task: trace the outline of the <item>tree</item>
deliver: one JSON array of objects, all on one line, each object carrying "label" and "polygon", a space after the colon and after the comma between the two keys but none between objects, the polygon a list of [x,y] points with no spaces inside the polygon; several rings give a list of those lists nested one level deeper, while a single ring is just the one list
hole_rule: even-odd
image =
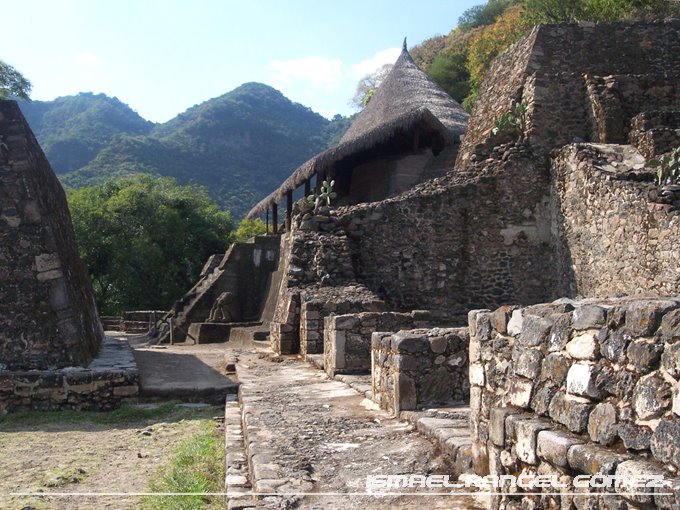
[{"label": "tree", "polygon": [[356,91],[350,102],[350,104],[359,108],[365,107],[370,101],[377,89],[387,76],[394,66],[393,64],[385,64],[373,72],[366,75],[361,79],[357,85]]},{"label": "tree", "polygon": [[233,225],[230,214],[220,210],[208,195],[206,189],[196,186],[180,186],[172,179],[145,175],[68,192],[68,199],[80,254],[90,273],[98,306],[101,313],[116,314],[124,310],[146,308],[167,309],[195,282],[205,261],[211,254],[225,252]]},{"label": "tree", "polygon": [[264,234],[266,231],[266,226],[261,219],[258,218],[254,220],[243,219],[239,224],[237,230],[231,234],[231,240],[234,242],[244,242],[258,235]]},{"label": "tree", "polygon": [[5,99],[15,97],[30,101],[29,95],[33,86],[28,79],[27,79],[13,67],[1,60],[0,61],[0,99]]}]

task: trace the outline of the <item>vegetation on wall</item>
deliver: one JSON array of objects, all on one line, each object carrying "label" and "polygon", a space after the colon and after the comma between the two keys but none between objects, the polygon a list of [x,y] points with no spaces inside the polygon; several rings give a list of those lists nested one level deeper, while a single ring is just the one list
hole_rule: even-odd
[{"label": "vegetation on wall", "polygon": [[225,252],[232,228],[232,218],[215,204],[205,189],[194,185],[180,187],[173,179],[138,176],[130,179],[114,181],[69,192],[68,199],[80,254],[90,273],[100,314],[117,314],[124,310],[145,308],[166,309],[194,284],[206,259],[212,254]]},{"label": "vegetation on wall", "polygon": [[434,37],[411,49],[414,60],[423,69],[458,102],[470,112],[482,82],[495,57],[524,36],[538,23],[651,19],[672,16],[680,16],[680,3],[673,0],[490,0],[486,3],[466,10],[459,19],[457,27],[447,35]]}]

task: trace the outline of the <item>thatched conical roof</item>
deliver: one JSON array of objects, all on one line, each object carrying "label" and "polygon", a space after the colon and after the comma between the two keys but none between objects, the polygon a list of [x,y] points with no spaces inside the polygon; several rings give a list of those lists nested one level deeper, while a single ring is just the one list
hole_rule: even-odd
[{"label": "thatched conical roof", "polygon": [[454,100],[425,73],[416,66],[405,46],[393,68],[380,86],[367,106],[357,117],[336,147],[326,150],[303,164],[275,191],[259,202],[249,213],[247,218],[251,219],[265,212],[272,204],[281,201],[289,191],[294,191],[308,179],[330,167],[345,158],[374,147],[379,144],[387,141],[400,132],[406,132],[417,126],[423,126],[439,134],[441,140],[450,143],[456,142],[466,129],[468,115],[458,103]]},{"label": "thatched conical roof", "polygon": [[363,136],[370,131],[390,122],[409,111],[425,107],[455,136],[463,134],[466,128],[468,115],[458,103],[452,98],[435,82],[414,63],[405,45],[402,52],[391,71],[379,87],[366,107],[357,117],[339,143],[351,141]]}]

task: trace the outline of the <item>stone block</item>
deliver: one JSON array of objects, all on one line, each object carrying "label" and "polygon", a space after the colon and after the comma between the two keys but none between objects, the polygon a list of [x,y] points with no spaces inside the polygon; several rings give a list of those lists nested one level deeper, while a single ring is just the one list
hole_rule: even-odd
[{"label": "stone block", "polygon": [[443,336],[439,337],[436,337],[429,339],[430,343],[430,349],[433,353],[438,354],[443,354],[446,350],[448,346],[448,339]]},{"label": "stone block", "polygon": [[548,340],[548,348],[549,352],[555,352],[562,351],[571,338],[572,329],[571,326],[572,315],[568,313],[563,313],[552,316],[553,324]]},{"label": "stone block", "polygon": [[485,384],[485,376],[484,367],[481,363],[470,364],[469,371],[469,380],[471,385],[484,386]]},{"label": "stone block", "polygon": [[680,340],[680,308],[679,308],[666,313],[663,317],[660,325],[659,332],[666,341],[673,341]]},{"label": "stone block", "polygon": [[511,384],[508,395],[511,405],[523,408],[529,408],[533,391],[533,382],[522,378],[515,378]]},{"label": "stone block", "polygon": [[641,300],[628,303],[625,308],[626,312],[625,324],[627,328],[633,336],[638,337],[652,336],[656,331],[660,325],[662,317],[666,312],[679,306],[677,302],[671,301],[650,301]]},{"label": "stone block", "polygon": [[417,395],[415,382],[408,376],[404,374],[399,374],[395,391],[395,411],[410,410],[416,409],[417,405]]},{"label": "stone block", "polygon": [[515,309],[512,313],[511,317],[507,324],[507,334],[510,336],[517,336],[522,332],[524,320],[523,313],[521,309]]},{"label": "stone block", "polygon": [[534,465],[538,465],[537,448],[537,436],[539,432],[550,428],[550,422],[540,419],[520,420],[515,425],[515,432],[516,440],[515,447],[518,458],[523,462]]},{"label": "stone block", "polygon": [[617,330],[612,332],[606,337],[599,341],[600,351],[603,356],[610,361],[616,363],[625,363],[627,347],[632,338],[628,332],[624,330]]},{"label": "stone block", "polygon": [[543,430],[538,433],[537,440],[537,453],[539,457],[555,466],[567,469],[568,465],[567,455],[569,450],[572,446],[583,444],[583,441],[572,435],[564,432],[551,430]]},{"label": "stone block", "polygon": [[539,415],[548,415],[549,411],[549,406],[552,399],[556,393],[556,389],[550,386],[545,386],[534,392],[531,403],[531,408]]},{"label": "stone block", "polygon": [[135,396],[139,394],[139,387],[135,384],[136,385],[118,386],[113,388],[113,395],[118,396],[125,396],[123,397]]},{"label": "stone block", "polygon": [[672,390],[670,384],[657,373],[653,373],[640,379],[635,386],[632,397],[632,406],[638,419],[643,420],[651,419],[660,416],[671,407]]},{"label": "stone block", "polygon": [[426,336],[422,334],[416,334],[406,331],[407,332],[401,331],[392,335],[391,349],[398,352],[400,351],[414,353],[420,353],[429,351],[429,342]]},{"label": "stone block", "polygon": [[442,403],[452,401],[454,390],[454,378],[450,371],[442,366],[426,375],[422,379],[420,385],[420,391],[419,400],[423,402],[436,403]]},{"label": "stone block", "polygon": [[549,381],[559,386],[566,380],[569,369],[572,363],[571,360],[562,354],[558,353],[551,353],[543,359],[541,368],[540,381]]},{"label": "stone block", "polygon": [[588,428],[588,433],[593,441],[605,445],[610,445],[618,438],[618,414],[616,408],[610,403],[599,403],[589,415]]},{"label": "stone block", "polygon": [[535,315],[524,315],[522,330],[518,340],[519,344],[525,347],[533,347],[541,345],[545,343],[552,327],[552,323],[548,320]]},{"label": "stone block", "polygon": [[627,355],[628,361],[640,374],[646,374],[657,368],[665,345],[659,341],[652,339],[638,339],[629,343],[627,350]]},{"label": "stone block", "polygon": [[535,417],[531,414],[522,412],[519,409],[517,413],[508,413],[505,418],[505,442],[514,441],[516,438],[516,424],[520,421],[533,419]]},{"label": "stone block", "polygon": [[419,356],[405,353],[403,354],[397,354],[393,356],[392,361],[394,367],[401,371],[406,371],[421,372],[432,365],[432,362],[428,356]]},{"label": "stone block", "polygon": [[567,353],[574,359],[583,360],[593,360],[597,359],[599,355],[598,334],[598,330],[589,330],[577,336],[567,343],[566,348]]},{"label": "stone block", "polygon": [[606,309],[596,305],[583,305],[575,307],[572,317],[572,327],[576,330],[584,330],[605,327],[607,316]]},{"label": "stone block", "polygon": [[641,504],[652,504],[654,500],[653,491],[648,488],[640,487],[634,480],[635,477],[655,476],[664,476],[665,472],[658,466],[648,461],[636,460],[627,460],[617,465],[616,474],[622,483],[617,485],[616,492],[623,495],[626,500]]},{"label": "stone block", "polygon": [[520,412],[518,409],[506,407],[501,408],[493,408],[490,410],[489,425],[489,438],[492,443],[498,446],[503,447],[505,444],[505,432],[506,428],[505,424],[507,416],[516,414]]},{"label": "stone block", "polygon": [[593,405],[583,399],[570,396],[562,392],[558,392],[553,398],[549,407],[549,416],[557,422],[565,426],[571,431],[577,433],[582,433],[587,427],[589,415]]},{"label": "stone block", "polygon": [[358,327],[360,323],[360,319],[356,315],[351,314],[347,315],[339,315],[334,317],[335,326],[336,330],[352,330]]},{"label": "stone block", "polygon": [[572,395],[597,398],[602,394],[596,384],[596,369],[595,365],[583,363],[575,363],[570,368],[567,375],[567,392]]},{"label": "stone block", "polygon": [[533,349],[520,349],[522,348],[513,350],[513,356],[514,366],[516,374],[523,376],[529,379],[536,379],[540,373],[543,356],[539,350]]},{"label": "stone block", "polygon": [[587,445],[576,445],[569,448],[567,455],[569,467],[580,473],[591,475],[600,474],[614,474],[619,464],[630,459],[630,456],[616,453],[603,447]]},{"label": "stone block", "polygon": [[666,344],[661,357],[661,367],[669,373],[673,377],[677,379],[680,375],[680,341],[672,344]]},{"label": "stone block", "polygon": [[680,502],[680,479],[674,478],[666,478],[664,481],[664,487],[655,488],[654,504],[661,510],[677,510],[678,506],[678,502]]},{"label": "stone block", "polygon": [[650,448],[652,434],[652,430],[645,426],[639,426],[631,422],[621,422],[618,426],[618,435],[623,440],[625,448],[636,450],[646,450]]},{"label": "stone block", "polygon": [[663,463],[671,464],[677,468],[680,467],[680,418],[673,417],[661,419],[657,427],[652,436],[650,445],[652,453],[656,459]]},{"label": "stone block", "polygon": [[504,305],[495,310],[490,316],[490,320],[492,328],[499,333],[503,335],[507,334],[507,325],[514,308],[510,306]]}]

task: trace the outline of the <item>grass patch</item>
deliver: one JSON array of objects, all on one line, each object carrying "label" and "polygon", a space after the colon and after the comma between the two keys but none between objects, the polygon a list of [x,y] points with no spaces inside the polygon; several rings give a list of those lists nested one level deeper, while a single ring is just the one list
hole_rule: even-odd
[{"label": "grass patch", "polygon": [[131,405],[125,405],[115,410],[106,412],[94,411],[32,411],[11,413],[0,416],[0,429],[41,425],[48,424],[81,423],[86,422],[94,424],[117,424],[141,422],[171,417],[178,420],[183,418],[206,417],[212,416],[216,410],[213,406],[202,409],[178,408],[179,401],[162,402],[153,407],[142,407]]},{"label": "grass patch", "polygon": [[[216,432],[213,421],[201,422],[201,431],[180,443],[174,450],[168,463],[160,468],[151,479],[149,486],[151,492],[160,493],[207,493],[224,492],[224,436]],[[142,510],[169,510],[224,509],[224,498],[220,496],[147,496],[142,499],[141,506]]]},{"label": "grass patch", "polygon": [[43,482],[43,486],[48,487],[62,487],[71,483],[78,483],[83,480],[84,480],[87,475],[86,471],[81,468],[69,468],[65,469],[61,468],[57,468],[48,473]]}]

